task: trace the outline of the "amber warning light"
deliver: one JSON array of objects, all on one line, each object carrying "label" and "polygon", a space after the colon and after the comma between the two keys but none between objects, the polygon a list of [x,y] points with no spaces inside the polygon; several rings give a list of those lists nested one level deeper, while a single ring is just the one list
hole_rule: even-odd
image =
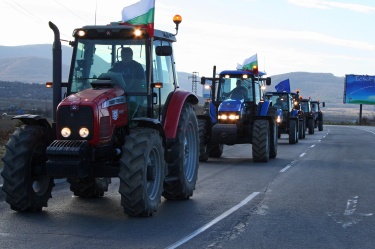
[{"label": "amber warning light", "polygon": [[182,17],[179,15],[175,15],[173,18],[173,22],[177,25],[181,23],[182,21]]}]

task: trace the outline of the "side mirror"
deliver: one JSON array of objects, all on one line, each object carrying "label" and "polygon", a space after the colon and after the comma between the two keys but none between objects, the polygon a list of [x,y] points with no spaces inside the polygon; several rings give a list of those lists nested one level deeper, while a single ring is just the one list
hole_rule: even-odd
[{"label": "side mirror", "polygon": [[203,75],[201,78],[201,85],[205,85],[206,79]]},{"label": "side mirror", "polygon": [[171,56],[172,54],[172,47],[170,46],[157,46],[155,49],[155,51],[156,55],[161,56]]},{"label": "side mirror", "polygon": [[325,107],[325,102],[322,102],[322,106]]},{"label": "side mirror", "polygon": [[269,86],[271,85],[271,79],[272,78],[268,77],[266,79],[266,85]]}]

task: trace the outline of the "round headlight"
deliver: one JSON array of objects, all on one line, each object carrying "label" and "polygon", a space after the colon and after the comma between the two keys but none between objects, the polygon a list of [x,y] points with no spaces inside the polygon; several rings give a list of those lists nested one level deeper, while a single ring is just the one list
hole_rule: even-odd
[{"label": "round headlight", "polygon": [[65,138],[69,137],[71,135],[71,131],[68,127],[64,127],[61,131],[61,135]]},{"label": "round headlight", "polygon": [[89,134],[89,130],[86,128],[84,127],[79,130],[79,134],[82,138],[86,138]]}]

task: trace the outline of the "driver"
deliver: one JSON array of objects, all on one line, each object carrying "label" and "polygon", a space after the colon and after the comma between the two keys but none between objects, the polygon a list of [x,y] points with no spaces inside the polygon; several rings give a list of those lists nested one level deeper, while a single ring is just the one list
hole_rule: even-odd
[{"label": "driver", "polygon": [[246,88],[247,87],[242,86],[242,82],[240,79],[236,81],[236,87],[231,91],[227,94],[230,98],[239,99],[246,99],[247,97],[248,92]]},{"label": "driver", "polygon": [[145,75],[142,65],[133,59],[133,50],[129,47],[124,47],[121,51],[121,61],[116,62],[110,70],[109,68],[109,72],[116,72],[121,73],[128,90],[134,91],[138,91],[143,90],[146,82]]}]

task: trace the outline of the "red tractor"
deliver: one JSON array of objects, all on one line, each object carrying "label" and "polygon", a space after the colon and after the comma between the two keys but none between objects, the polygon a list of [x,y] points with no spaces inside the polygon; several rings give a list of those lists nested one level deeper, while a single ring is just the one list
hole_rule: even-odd
[{"label": "red tractor", "polygon": [[[4,166],[1,174],[4,180],[3,189],[11,209],[22,212],[30,212],[41,211],[47,204],[54,186],[54,179],[66,178],[74,195],[81,197],[99,197],[104,195],[112,178],[119,177],[119,191],[124,212],[130,216],[151,216],[157,209],[162,197],[173,200],[190,199],[196,186],[199,162],[199,136],[197,116],[192,106],[198,103],[198,99],[193,93],[179,89],[178,85],[172,46],[176,39],[174,34],[158,30],[154,30],[154,36],[149,36],[146,29],[116,23],[100,26],[86,26],[73,30],[74,41],[69,42],[73,49],[71,66],[68,83],[61,83],[61,46],[59,29],[50,21],[49,26],[54,31],[53,60],[53,120],[52,125],[44,118],[38,115],[20,115],[13,117],[24,123],[11,135],[6,147],[6,152],[3,158]],[[128,65],[122,53],[132,51],[132,62]],[[174,19],[177,33],[181,17],[177,15]]]}]

